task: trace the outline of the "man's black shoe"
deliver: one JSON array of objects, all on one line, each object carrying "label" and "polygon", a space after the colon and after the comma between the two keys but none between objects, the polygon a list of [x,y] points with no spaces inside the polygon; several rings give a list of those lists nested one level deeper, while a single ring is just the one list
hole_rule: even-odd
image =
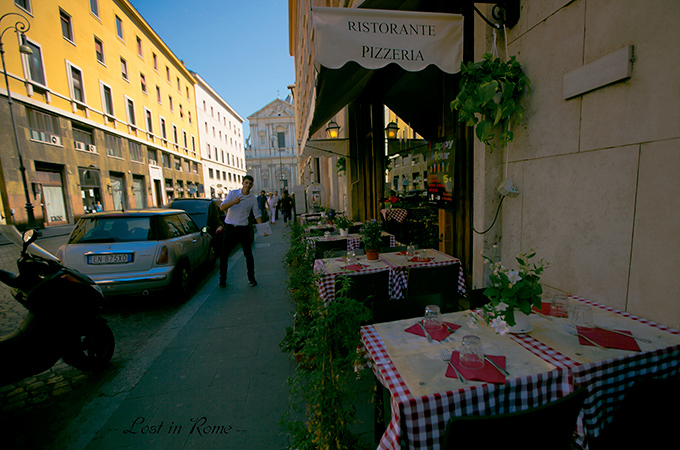
[{"label": "man's black shoe", "polygon": [[220,281],[219,283],[219,287],[222,288],[226,288],[227,284],[226,281]]},{"label": "man's black shoe", "polygon": [[256,280],[254,279],[253,279],[249,281],[250,286],[253,287],[257,286],[258,284]]}]

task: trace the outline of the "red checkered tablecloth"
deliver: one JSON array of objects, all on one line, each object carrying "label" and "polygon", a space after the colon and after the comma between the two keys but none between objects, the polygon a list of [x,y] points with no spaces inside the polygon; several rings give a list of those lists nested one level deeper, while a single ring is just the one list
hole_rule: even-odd
[{"label": "red checkered tablecloth", "polygon": [[[580,364],[527,334],[521,335],[510,335],[510,338],[541,359],[555,366],[554,370],[509,380],[503,385],[481,384],[477,383],[465,388],[417,397],[412,395],[389,356],[384,343],[372,324],[361,328],[361,340],[375,376],[390,392],[392,418],[379,444],[379,449],[438,449],[449,418],[457,416],[497,414],[520,411],[545,404],[572,392],[576,386],[586,387],[589,393],[581,413],[577,430],[580,436],[579,443],[586,445],[589,437],[596,437],[603,427],[611,418],[611,413],[636,378],[643,376],[653,376],[663,378],[680,375],[680,344],[636,353],[586,364]],[[619,314],[624,317],[676,336],[680,333],[663,326],[572,295],[572,299]]]},{"label": "red checkered tablecloth", "polygon": [[403,222],[408,214],[408,212],[406,209],[398,208],[391,208],[389,209],[381,209],[381,214],[385,220],[395,220],[400,223]]},{"label": "red checkered tablecloth", "polygon": [[[423,255],[430,256],[434,256],[433,260],[426,262],[411,262],[407,263],[405,259],[401,262],[401,258],[393,259],[395,258],[384,258],[385,262],[391,267],[391,284],[393,285],[392,298],[398,299],[403,297],[407,287],[408,271],[409,267],[433,267],[450,265],[456,263],[460,263],[460,260],[433,249],[428,249],[421,251]],[[466,296],[465,280],[462,266],[460,264],[458,280],[458,292],[460,296]]]}]

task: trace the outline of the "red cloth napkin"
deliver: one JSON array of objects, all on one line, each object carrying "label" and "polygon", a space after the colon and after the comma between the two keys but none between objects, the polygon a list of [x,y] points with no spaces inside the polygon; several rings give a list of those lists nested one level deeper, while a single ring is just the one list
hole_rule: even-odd
[{"label": "red cloth napkin", "polygon": [[[625,336],[611,331],[598,328],[589,329],[585,329],[581,327],[577,327],[577,332],[592,340],[603,347],[607,348],[641,352],[641,350],[637,342],[634,338]],[[593,344],[579,336],[579,343],[582,345],[586,345],[593,346]],[[619,330],[620,331],[627,334],[631,334],[631,331]]]},{"label": "red cloth napkin", "polygon": [[411,262],[428,262],[432,260],[432,258],[424,257],[414,257],[408,260]]},{"label": "red cloth napkin", "polygon": [[[451,334],[445,326],[443,326],[440,328],[435,330],[427,329],[428,332],[433,339],[439,341],[443,340]],[[406,329],[405,331],[419,336],[426,337],[420,325],[417,323],[412,326]],[[454,324],[454,323],[445,322],[451,329],[456,330],[462,326]]]},{"label": "red cloth napkin", "polygon": [[347,270],[351,270],[356,271],[361,270],[365,267],[359,264],[351,264],[344,267],[342,267],[342,269]]},{"label": "red cloth napkin", "polygon": [[[506,380],[504,375],[489,363],[485,361],[485,363],[483,367],[479,369],[469,369],[462,366],[459,361],[459,352],[455,351],[452,354],[450,361],[462,375],[466,379],[470,381],[479,381],[498,384],[505,384]],[[506,370],[506,360],[505,356],[485,355],[500,367]],[[447,366],[446,377],[453,378],[458,378],[454,370],[448,365]]]}]

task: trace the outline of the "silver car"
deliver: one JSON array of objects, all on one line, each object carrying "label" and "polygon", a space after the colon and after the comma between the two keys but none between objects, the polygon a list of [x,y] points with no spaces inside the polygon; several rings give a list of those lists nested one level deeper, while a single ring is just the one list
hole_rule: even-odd
[{"label": "silver car", "polygon": [[67,243],[59,248],[57,255],[63,264],[88,275],[102,290],[105,296],[124,294],[145,294],[167,288],[172,295],[181,298],[187,298],[190,287],[190,276],[200,268],[214,263],[214,254],[211,244],[211,237],[205,228],[201,230],[185,211],[171,209],[148,209],[142,210],[99,212],[83,216],[75,226]]}]

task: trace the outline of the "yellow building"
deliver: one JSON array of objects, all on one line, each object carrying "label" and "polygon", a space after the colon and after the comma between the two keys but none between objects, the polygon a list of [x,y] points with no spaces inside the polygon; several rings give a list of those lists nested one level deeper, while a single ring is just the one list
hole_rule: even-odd
[{"label": "yellow building", "polygon": [[[194,90],[195,81],[191,74],[127,0],[40,0],[0,0],[4,33],[2,37],[17,135],[15,140],[4,82],[0,92],[0,175],[3,220],[7,223],[27,223],[28,202],[33,206],[36,222],[48,226],[75,222],[79,216],[96,209],[99,202],[105,211],[160,206],[174,197],[203,196],[202,172]],[[19,154],[25,167],[26,183],[22,181]],[[30,56],[19,50],[30,47]]]}]

